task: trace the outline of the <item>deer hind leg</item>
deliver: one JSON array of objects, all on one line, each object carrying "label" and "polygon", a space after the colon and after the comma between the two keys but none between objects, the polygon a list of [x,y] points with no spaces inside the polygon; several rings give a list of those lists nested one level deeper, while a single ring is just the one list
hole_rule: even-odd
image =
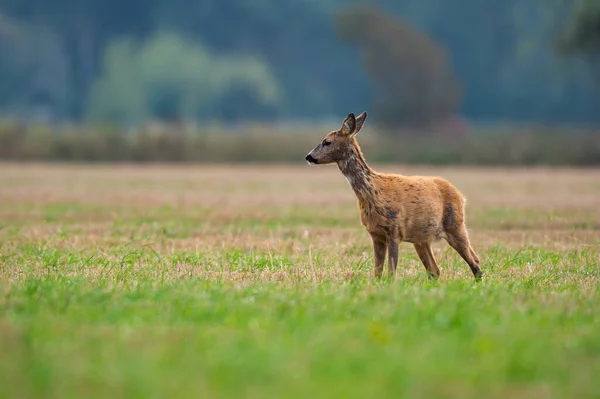
[{"label": "deer hind leg", "polygon": [[468,234],[464,224],[457,228],[446,232],[446,240],[452,248],[454,248],[467,263],[469,266],[474,276],[477,281],[481,280],[483,274],[480,268],[480,260],[477,254],[470,245]]},{"label": "deer hind leg", "polygon": [[426,269],[430,279],[436,279],[440,276],[440,271],[432,251],[430,243],[415,243],[414,246],[419,257]]},{"label": "deer hind leg", "polygon": [[395,274],[398,262],[399,242],[391,238],[390,238],[388,242],[388,272],[390,276]]},{"label": "deer hind leg", "polygon": [[387,247],[387,243],[386,239],[380,236],[374,235],[372,233],[371,237],[373,242],[374,254],[374,272],[376,278],[380,278],[382,274],[385,260]]}]

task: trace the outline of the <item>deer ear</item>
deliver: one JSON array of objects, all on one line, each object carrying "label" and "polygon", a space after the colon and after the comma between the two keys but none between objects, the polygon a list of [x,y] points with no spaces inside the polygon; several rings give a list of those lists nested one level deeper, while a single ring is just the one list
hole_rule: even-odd
[{"label": "deer ear", "polygon": [[341,127],[341,133],[345,135],[348,135],[353,134],[356,128],[356,119],[354,114],[350,113],[344,120]]},{"label": "deer ear", "polygon": [[355,135],[360,131],[363,126],[365,121],[367,117],[367,112],[363,112],[355,118],[356,125],[355,129],[353,133]]}]

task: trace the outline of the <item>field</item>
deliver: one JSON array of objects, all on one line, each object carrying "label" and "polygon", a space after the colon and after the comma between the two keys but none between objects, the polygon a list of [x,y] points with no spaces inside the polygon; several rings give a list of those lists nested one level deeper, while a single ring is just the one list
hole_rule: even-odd
[{"label": "field", "polygon": [[2,164],[0,168],[0,398],[228,398],[384,397],[443,398],[600,398],[600,169],[490,169],[375,166],[376,170],[418,174],[438,174],[451,180],[468,198],[467,215],[472,243],[482,259],[485,281],[476,284],[467,265],[442,241],[434,247],[442,274],[438,282],[429,281],[411,245],[402,244],[397,276],[374,282],[370,239],[360,224],[352,190],[335,167],[281,166],[221,166]]}]

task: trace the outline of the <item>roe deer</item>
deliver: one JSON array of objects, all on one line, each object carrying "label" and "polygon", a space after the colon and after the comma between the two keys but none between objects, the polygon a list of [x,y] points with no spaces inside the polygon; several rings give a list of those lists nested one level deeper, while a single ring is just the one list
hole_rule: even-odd
[{"label": "roe deer", "polygon": [[465,200],[462,194],[449,182],[439,177],[429,176],[408,176],[378,173],[368,166],[355,137],[362,127],[368,114],[364,112],[357,117],[351,112],[344,120],[340,129],[329,133],[305,158],[308,163],[316,165],[336,163],[356,194],[361,221],[372,238],[374,254],[375,277],[381,277],[387,251],[388,259],[388,272],[394,275],[398,261],[398,247],[400,242],[412,243],[430,278],[438,279],[440,272],[431,248],[433,242],[443,238],[453,247],[468,264],[477,282],[482,278],[482,272],[479,266],[480,261],[475,251],[471,248],[465,223]]}]

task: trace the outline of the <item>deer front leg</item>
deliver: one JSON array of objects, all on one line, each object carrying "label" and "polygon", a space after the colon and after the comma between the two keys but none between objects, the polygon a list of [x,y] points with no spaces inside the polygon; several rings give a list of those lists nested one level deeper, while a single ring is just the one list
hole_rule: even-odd
[{"label": "deer front leg", "polygon": [[391,238],[388,241],[388,274],[391,276],[395,274],[398,262],[398,257],[399,245],[398,241]]},{"label": "deer front leg", "polygon": [[371,234],[372,239],[373,243],[374,253],[374,273],[376,278],[381,278],[382,273],[383,271],[383,267],[385,260],[387,245],[386,239],[380,236]]}]

